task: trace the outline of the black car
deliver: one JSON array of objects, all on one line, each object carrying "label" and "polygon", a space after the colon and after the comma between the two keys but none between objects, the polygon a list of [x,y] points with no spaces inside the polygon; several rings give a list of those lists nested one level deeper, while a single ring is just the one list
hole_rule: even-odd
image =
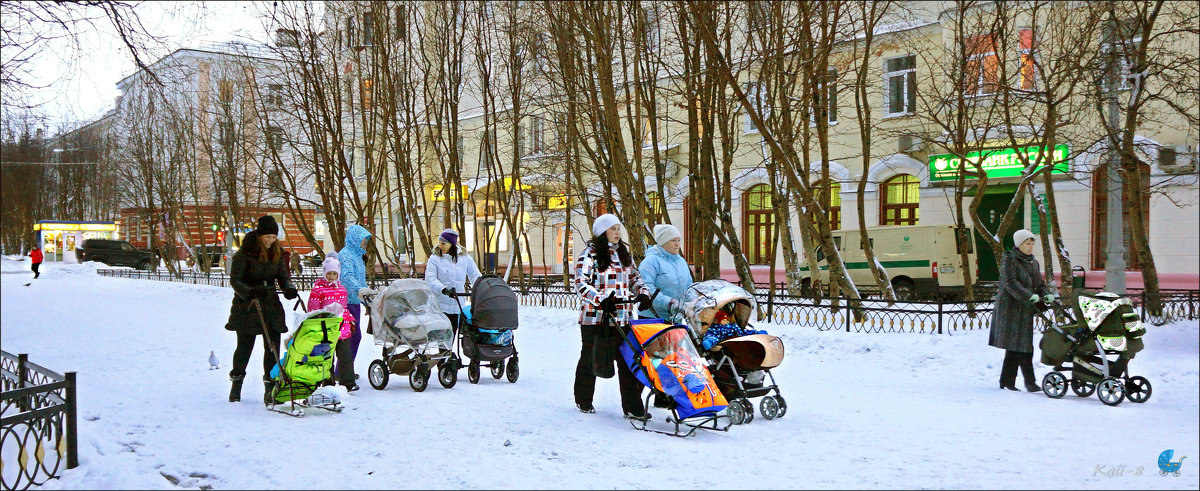
[{"label": "black car", "polygon": [[210,268],[217,268],[222,267],[222,262],[226,249],[225,245],[205,245],[197,246],[194,250],[197,257],[206,257],[209,262]]},{"label": "black car", "polygon": [[152,252],[135,249],[129,242],[121,240],[99,239],[85,239],[76,250],[76,256],[80,262],[91,261],[100,262],[110,266],[126,266],[149,270],[153,256]]}]

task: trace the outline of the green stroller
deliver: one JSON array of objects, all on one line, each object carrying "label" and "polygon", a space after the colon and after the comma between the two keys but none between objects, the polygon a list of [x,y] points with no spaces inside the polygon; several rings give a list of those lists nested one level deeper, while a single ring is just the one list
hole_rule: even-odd
[{"label": "green stroller", "polygon": [[[343,408],[337,392],[332,390],[334,351],[339,337],[342,320],[341,313],[322,309],[303,313],[297,320],[297,329],[284,344],[286,350],[281,357],[276,353],[279,361],[271,370],[274,387],[270,401],[266,406],[269,410],[302,418],[305,408],[317,408],[339,413]],[[284,408],[285,403],[291,407]]]},{"label": "green stroller", "polygon": [[1095,393],[1104,404],[1114,407],[1126,399],[1136,403],[1147,402],[1152,390],[1150,382],[1143,376],[1130,376],[1128,364],[1144,346],[1142,339],[1145,329],[1129,299],[1112,293],[1077,291],[1075,305],[1069,311],[1060,300],[1051,305],[1059,322],[1047,319],[1048,328],[1044,332],[1040,342],[1042,363],[1055,368],[1043,378],[1042,389],[1046,396],[1057,399],[1065,395],[1068,383],[1077,396],[1087,397]]}]

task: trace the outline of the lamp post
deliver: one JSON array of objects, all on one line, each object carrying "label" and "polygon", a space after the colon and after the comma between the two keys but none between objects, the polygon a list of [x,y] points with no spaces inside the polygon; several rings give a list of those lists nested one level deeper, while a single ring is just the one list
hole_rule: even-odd
[{"label": "lamp post", "polygon": [[1116,44],[1119,24],[1114,19],[1105,33],[1109,48],[1105,78],[1108,97],[1108,122],[1110,137],[1109,144],[1106,182],[1107,186],[1106,233],[1106,275],[1105,290],[1118,294],[1124,294],[1126,289],[1125,272],[1122,193],[1123,183],[1120,167],[1119,142],[1116,137],[1119,125],[1119,106],[1117,96],[1120,69],[1118,48]]}]

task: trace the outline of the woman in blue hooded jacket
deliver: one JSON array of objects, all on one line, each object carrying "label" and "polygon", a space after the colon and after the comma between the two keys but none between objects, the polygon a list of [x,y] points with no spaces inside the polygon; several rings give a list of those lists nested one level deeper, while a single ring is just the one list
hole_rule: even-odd
[{"label": "woman in blue hooded jacket", "polygon": [[350,366],[350,373],[337,373],[338,382],[343,385],[350,391],[358,390],[353,371],[353,363],[362,337],[361,326],[361,302],[358,291],[366,286],[366,268],[364,259],[366,245],[372,234],[362,226],[355,224],[347,228],[344,247],[337,254],[341,267],[341,280],[347,291],[348,297],[347,309],[354,318],[354,329],[350,337],[337,343],[336,357],[348,357],[348,362],[341,366]]},{"label": "woman in blue hooded jacket", "polygon": [[686,261],[681,255],[682,244],[680,231],[672,225],[661,224],[654,227],[653,234],[657,245],[648,249],[644,260],[640,263],[639,272],[649,291],[658,291],[652,302],[653,311],[648,309],[640,312],[639,317],[660,318],[673,323],[683,323],[681,311],[680,299],[685,290],[693,283],[692,273]]}]

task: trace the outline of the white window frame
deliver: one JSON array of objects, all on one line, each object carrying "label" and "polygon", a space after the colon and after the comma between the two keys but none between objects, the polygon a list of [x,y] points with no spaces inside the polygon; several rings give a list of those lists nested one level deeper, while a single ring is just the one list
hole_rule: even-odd
[{"label": "white window frame", "polygon": [[[1120,83],[1117,89],[1120,92],[1131,90],[1134,87],[1129,83],[1132,68],[1132,64],[1122,51],[1119,55],[1118,63],[1120,66],[1120,72],[1118,76]],[[1131,38],[1118,41],[1123,50],[1124,46],[1142,42],[1142,37],[1139,35]],[[1103,43],[1101,46],[1102,53],[1106,54],[1113,49],[1112,43]],[[1101,87],[1103,91],[1107,91],[1107,76],[1101,76]]]},{"label": "white window frame", "polygon": [[[1021,27],[1017,29],[1018,34],[1017,39],[1018,44],[1017,47],[1018,61],[1017,74],[1017,89],[1032,92],[1036,92],[1039,90],[1040,82],[1036,68],[1039,65],[1038,60],[1037,40],[1038,30],[1033,27]],[[1022,84],[1024,75],[1022,71],[1024,67],[1023,59],[1026,55],[1033,61],[1032,81],[1030,89],[1025,89]],[[1031,30],[1031,46],[1028,50],[1020,47],[1020,31]]]},{"label": "white window frame", "polygon": [[[761,116],[765,120],[770,117],[770,107],[764,102],[767,98],[766,89],[763,83],[756,81],[750,81],[745,84],[744,89],[750,103],[758,109]],[[754,124],[752,119],[748,113],[744,111],[744,134],[752,134],[760,132]]]},{"label": "white window frame", "polygon": [[[997,70],[1001,61],[996,50],[996,43],[994,37],[991,46],[992,51],[967,56],[968,67],[972,61],[976,61],[976,75],[977,79],[976,92],[971,94],[964,94],[968,97],[983,97],[997,94],[999,92],[984,92],[986,89],[985,64],[982,62],[989,57],[995,57],[997,62]],[[997,80],[1000,84],[999,75],[997,72]],[[998,90],[997,86],[992,90]],[[983,34],[982,36],[987,36],[987,34]]]},{"label": "white window frame", "polygon": [[[915,114],[915,107],[909,107],[910,91],[915,91],[916,58],[912,53],[899,56],[891,57],[884,60],[884,65],[886,70],[887,64],[893,60],[897,60],[907,58],[913,58],[913,67],[891,71],[885,71],[883,77],[883,81],[884,117],[891,117],[906,116]],[[903,110],[900,112],[892,112],[891,108],[892,94],[890,93],[891,83],[891,79],[899,76],[902,80],[900,98],[903,102]]]},{"label": "white window frame", "polygon": [[[838,70],[835,68],[829,68],[825,77],[820,81],[818,86],[820,91],[825,91],[826,98],[827,124],[835,127],[838,123],[836,107],[837,109],[836,94],[837,90]],[[809,113],[810,127],[815,127],[815,110]],[[833,97],[829,97],[828,87],[831,82],[833,83]]]}]

